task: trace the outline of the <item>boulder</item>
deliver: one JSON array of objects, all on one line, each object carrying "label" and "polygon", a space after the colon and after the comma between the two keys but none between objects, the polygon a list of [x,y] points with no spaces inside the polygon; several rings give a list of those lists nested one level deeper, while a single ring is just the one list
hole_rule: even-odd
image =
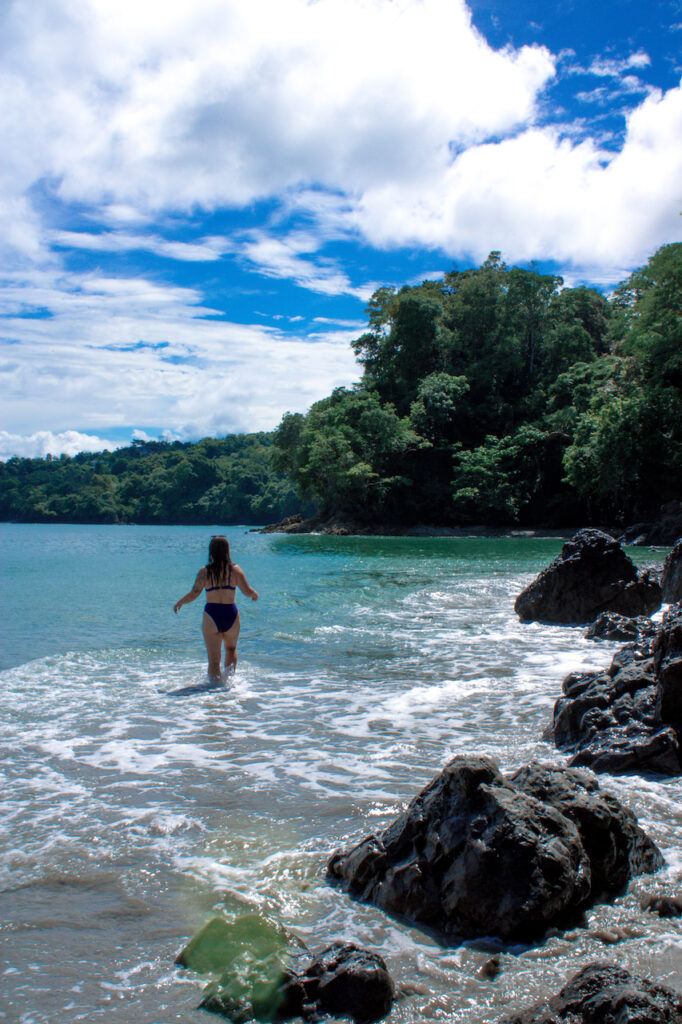
[{"label": "boulder", "polygon": [[682,537],[682,502],[674,499],[661,507],[658,518],[649,531],[646,538],[646,544],[655,546],[660,545],[665,546],[675,544],[678,538]]},{"label": "boulder", "polygon": [[[604,801],[596,783],[587,783],[583,774],[568,774],[563,791],[553,769],[530,768],[507,780],[489,758],[458,756],[419,794],[388,829],[332,856],[327,867],[330,878],[339,882],[350,894],[438,933],[447,940],[494,935],[506,941],[527,941],[541,937],[549,927],[566,923],[597,900],[617,893],[633,872],[655,870],[662,862],[659,853],[622,809],[622,821],[605,824],[618,802]],[[589,849],[600,845],[596,840],[583,841],[590,803],[595,822],[612,837],[601,844],[618,851],[618,870],[605,879],[601,866],[591,863]]]},{"label": "boulder", "polygon": [[300,1016],[306,1017],[327,1014],[350,1017],[356,1021],[376,1021],[387,1015],[391,1010],[395,993],[395,987],[382,957],[351,943],[334,943],[317,954],[305,968],[298,972],[291,970],[282,988],[283,1001],[278,1010],[279,1019]]},{"label": "boulder", "polygon": [[671,775],[679,774],[682,769],[682,758],[680,738],[676,728],[660,719],[657,709],[657,680],[654,658],[649,655],[650,639],[645,649],[630,644],[616,653],[608,671],[569,674],[562,683],[563,696],[555,703],[552,731],[557,747],[572,754],[569,766],[586,766],[598,772],[620,773],[638,771],[648,771]]},{"label": "boulder", "polygon": [[657,683],[656,713],[659,720],[674,727],[679,734],[682,730],[682,604],[675,604],[665,614],[653,645],[653,657]]},{"label": "boulder", "polygon": [[586,639],[631,642],[641,644],[651,641],[655,635],[657,626],[648,616],[629,617],[613,612],[602,612],[588,627],[585,632]]},{"label": "boulder", "polygon": [[228,975],[208,986],[200,1006],[238,1023],[254,1019],[261,1021],[279,1021],[296,1017],[318,1020],[321,1014],[349,1017],[358,1022],[370,1022],[379,1020],[390,1012],[395,994],[395,987],[383,959],[377,954],[348,943],[337,942],[327,947],[298,969],[289,967],[274,986],[270,985],[261,992],[255,987],[248,1000],[235,1001],[234,979]]},{"label": "boulder", "polygon": [[662,600],[667,603],[673,603],[682,601],[682,539],[679,539],[666,558],[663,568],[662,581]]},{"label": "boulder", "polygon": [[634,975],[619,967],[601,964],[589,964],[568,981],[557,995],[518,1013],[498,1020],[497,1024],[682,1024],[682,1000],[679,994],[671,989]]},{"label": "boulder", "polygon": [[614,538],[598,530],[587,529],[580,531],[564,545],[560,554],[534,581],[519,594],[515,602],[515,610],[522,620],[577,625],[591,623],[601,612],[610,611],[629,617],[649,614],[661,605],[661,588],[654,574],[648,569],[638,570]]}]

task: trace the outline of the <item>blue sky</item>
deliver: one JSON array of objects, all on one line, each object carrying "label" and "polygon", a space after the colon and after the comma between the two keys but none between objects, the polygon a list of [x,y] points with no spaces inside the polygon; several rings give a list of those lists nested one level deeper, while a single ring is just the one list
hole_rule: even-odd
[{"label": "blue sky", "polygon": [[190,439],[274,427],[285,410],[299,410],[359,375],[348,343],[363,330],[365,301],[377,285],[416,282],[456,266],[474,265],[499,248],[509,263],[537,262],[577,281],[608,289],[665,242],[682,239],[682,0],[562,0],[540,3],[521,0],[281,0],[81,0],[15,0],[0,7],[0,153],[0,378],[3,382],[0,457],[102,449],[147,436]]}]

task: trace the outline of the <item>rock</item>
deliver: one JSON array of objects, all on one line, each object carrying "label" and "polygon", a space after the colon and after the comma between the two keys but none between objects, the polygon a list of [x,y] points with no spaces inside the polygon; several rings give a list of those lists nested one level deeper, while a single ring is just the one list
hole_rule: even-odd
[{"label": "rock", "polygon": [[665,560],[662,576],[662,600],[667,603],[673,603],[682,601],[682,539],[679,539]]},{"label": "rock", "polygon": [[348,943],[334,943],[315,956],[313,960],[301,973],[291,972],[283,987],[283,1002],[278,1012],[279,1017],[308,1016],[324,1013],[339,1016],[350,1016],[356,1021],[377,1021],[390,1012],[395,994],[395,987],[381,956]]},{"label": "rock", "polygon": [[614,797],[600,789],[596,779],[591,772],[532,763],[512,775],[511,782],[535,798],[554,807],[576,825],[591,866],[591,901],[607,899],[625,889],[631,877],[655,872],[661,868],[664,862],[659,850],[638,825],[635,815]]},{"label": "rock", "polygon": [[648,533],[646,539],[646,545],[660,546],[674,545],[682,535],[682,502],[674,500],[662,506],[658,518]]},{"label": "rock", "polygon": [[261,1021],[277,1021],[298,1017],[318,1019],[321,1014],[350,1017],[356,1022],[369,1022],[379,1020],[390,1012],[395,994],[395,987],[383,959],[378,955],[348,943],[334,943],[320,952],[306,965],[299,969],[289,968],[274,985],[266,983],[263,991],[253,990],[248,1000],[234,1001],[234,978],[225,977],[207,988],[200,1006],[240,1023],[254,1018]]},{"label": "rock", "polygon": [[630,641],[640,644],[651,641],[656,633],[656,625],[648,616],[629,617],[613,612],[602,612],[585,631],[586,639],[614,641]]},{"label": "rock", "polygon": [[499,955],[494,955],[486,960],[478,972],[479,976],[488,980],[493,980],[498,977],[502,969]]},{"label": "rock", "polygon": [[[682,745],[672,709],[675,694],[680,692],[673,679],[677,660],[670,642],[664,651],[664,641],[659,639],[664,627],[658,627],[653,640],[649,635],[641,647],[631,644],[617,652],[608,671],[568,675],[562,685],[563,695],[555,704],[552,730],[556,746],[572,754],[569,764],[614,773],[646,771],[675,775],[682,771]],[[670,686],[664,692],[670,696],[663,704],[670,718],[664,720],[658,707],[661,678],[651,653],[657,643],[660,662],[668,672]],[[674,637],[674,630],[668,629],[665,636]]]},{"label": "rock", "polygon": [[666,987],[655,984],[647,979],[632,975],[622,968],[603,964],[589,964],[573,977],[561,990],[558,995],[516,1014],[499,1020],[496,1024],[682,1024],[682,1001],[678,993]]},{"label": "rock", "polygon": [[656,637],[653,650],[655,671],[657,678],[657,690],[656,713],[661,722],[672,725],[678,732],[682,729],[682,604],[676,604],[669,609],[664,616],[663,621]]},{"label": "rock", "polygon": [[564,545],[560,554],[535,580],[518,595],[514,608],[522,620],[580,625],[592,622],[601,612],[608,611],[627,616],[646,615],[658,608],[661,602],[661,587],[648,569],[639,572],[617,542],[610,536],[593,528],[580,531]]},{"label": "rock", "polygon": [[682,897],[659,895],[650,895],[641,900],[640,905],[642,910],[648,911],[656,913],[663,918],[672,918],[682,916]]},{"label": "rock", "polygon": [[[619,892],[631,873],[652,870],[661,863],[660,855],[614,798],[605,798],[595,782],[586,783],[584,773],[569,774],[563,789],[554,770],[533,766],[506,780],[489,758],[458,756],[417,796],[389,828],[346,851],[337,851],[328,863],[328,874],[353,895],[451,939],[488,936],[525,941],[541,937],[549,927],[566,923],[599,898]],[[612,854],[612,878],[605,878],[601,865],[593,864],[581,836],[581,828],[592,848]],[[618,806],[623,820],[611,822],[604,820]]]}]

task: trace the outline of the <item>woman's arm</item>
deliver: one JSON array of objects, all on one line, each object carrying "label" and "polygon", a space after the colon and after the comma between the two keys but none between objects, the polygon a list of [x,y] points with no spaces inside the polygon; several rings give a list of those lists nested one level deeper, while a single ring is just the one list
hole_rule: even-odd
[{"label": "woman's arm", "polygon": [[258,600],[259,596],[258,592],[253,589],[248,582],[243,571],[239,566],[233,565],[233,569],[237,585],[243,593],[254,601]]},{"label": "woman's arm", "polygon": [[177,601],[173,607],[173,609],[176,614],[183,605],[192,602],[198,598],[204,589],[206,572],[205,567],[199,570],[191,590]]}]

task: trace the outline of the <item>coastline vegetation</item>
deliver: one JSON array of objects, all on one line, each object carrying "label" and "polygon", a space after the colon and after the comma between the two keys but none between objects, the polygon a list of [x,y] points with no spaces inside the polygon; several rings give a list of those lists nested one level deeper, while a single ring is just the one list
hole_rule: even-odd
[{"label": "coastline vegetation", "polygon": [[530,268],[508,267],[496,251],[478,269],[451,272],[417,286],[377,289],[368,305],[368,330],[352,344],[364,372],[359,385],[337,389],[304,414],[287,413],[273,433],[238,435],[195,442],[138,442],[117,451],[39,459],[13,458],[0,466],[0,519],[32,522],[265,523],[302,511],[359,523],[398,526],[416,524],[561,526],[595,522],[627,523],[654,516],[662,504],[682,496],[682,244],[667,244],[607,298],[590,287],[564,287],[561,278]]}]

